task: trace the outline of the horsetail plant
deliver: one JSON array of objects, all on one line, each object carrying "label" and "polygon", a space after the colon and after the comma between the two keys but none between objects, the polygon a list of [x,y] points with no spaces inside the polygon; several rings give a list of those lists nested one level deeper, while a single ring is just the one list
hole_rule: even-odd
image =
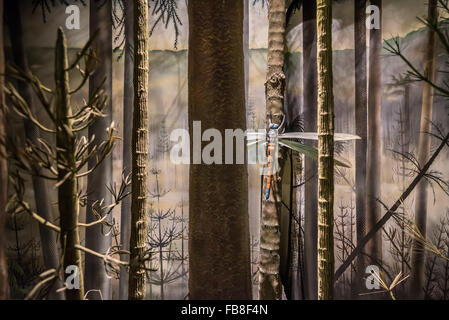
[{"label": "horsetail plant", "polygon": [[[78,281],[70,288],[65,284],[66,299],[81,300],[85,298],[82,267],[81,251],[88,253],[103,259],[106,265],[116,265],[123,266],[128,263],[112,258],[114,254],[124,253],[119,250],[109,250],[105,253],[97,253],[80,245],[79,227],[89,227],[100,224],[107,230],[112,230],[113,225],[105,219],[126,195],[124,187],[108,189],[118,191],[113,197],[115,202],[106,206],[100,198],[92,204],[87,203],[80,187],[80,179],[91,174],[112,151],[115,141],[119,138],[114,135],[113,123],[107,130],[107,139],[98,144],[94,144],[94,139],[88,139],[81,133],[87,129],[99,118],[104,116],[103,112],[108,98],[100,86],[94,90],[92,95],[77,108],[72,105],[72,97],[84,87],[95,70],[98,57],[90,47],[96,34],[90,38],[71,64],[69,62],[66,38],[62,28],[58,28],[55,54],[54,89],[47,88],[33,73],[23,71],[18,66],[8,65],[9,77],[19,79],[30,84],[41,105],[49,118],[52,127],[47,126],[39,120],[11,82],[5,84],[5,91],[12,103],[12,107],[17,114],[33,123],[38,129],[54,136],[56,142],[53,144],[41,138],[35,143],[27,139],[25,148],[21,149],[11,146],[9,155],[18,170],[11,180],[15,191],[13,202],[16,210],[28,212],[34,219],[58,233],[62,252],[61,264],[57,270],[53,269],[45,273],[43,279],[31,292],[60,277],[60,272],[74,266]],[[23,198],[23,180],[21,173],[37,175],[54,182],[54,187],[58,189],[59,226],[39,216]],[[96,221],[88,224],[79,223],[80,206],[95,206]],[[73,89],[69,88],[71,73],[76,71],[81,74],[81,82]],[[89,160],[96,164],[89,169],[84,169]],[[121,184],[126,186],[129,182],[129,178],[123,177]]]}]

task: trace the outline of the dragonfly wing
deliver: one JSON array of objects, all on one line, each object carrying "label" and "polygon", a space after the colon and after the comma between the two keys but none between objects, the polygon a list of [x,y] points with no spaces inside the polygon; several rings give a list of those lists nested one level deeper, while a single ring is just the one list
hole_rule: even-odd
[{"label": "dragonfly wing", "polygon": [[257,145],[266,145],[267,142],[263,140],[256,140],[258,141],[253,141],[248,143],[247,145],[248,149],[249,147],[253,147]]},{"label": "dragonfly wing", "polygon": [[318,140],[318,134],[313,132],[292,132],[288,133],[284,133],[279,135],[279,138],[292,139],[299,139],[314,140]]},{"label": "dragonfly wing", "polygon": [[283,139],[278,141],[280,145],[291,149],[307,156],[314,159],[318,159],[318,150],[312,146],[308,146],[298,142],[294,141],[286,140]]},{"label": "dragonfly wing", "polygon": [[337,141],[342,141],[357,140],[361,139],[361,137],[356,135],[343,133],[334,133],[334,140]]},{"label": "dragonfly wing", "polygon": [[[281,134],[280,133],[279,138],[292,139],[297,139],[314,140],[318,140],[318,134],[315,132],[293,132],[291,133],[287,133]],[[360,137],[356,135],[341,133],[335,133],[334,136],[334,140],[337,141],[342,141],[355,140],[360,139]]]},{"label": "dragonfly wing", "polygon": [[247,140],[264,139],[266,139],[266,133],[264,132],[246,132]]},{"label": "dragonfly wing", "polygon": [[[296,141],[285,140],[283,139],[279,141],[279,144],[285,147],[287,147],[291,149],[307,156],[316,160],[318,159],[318,149],[315,149],[317,148],[311,146],[305,145]],[[344,159],[339,158],[341,157],[334,157],[334,161],[335,165],[343,167],[350,168],[350,164]]]}]

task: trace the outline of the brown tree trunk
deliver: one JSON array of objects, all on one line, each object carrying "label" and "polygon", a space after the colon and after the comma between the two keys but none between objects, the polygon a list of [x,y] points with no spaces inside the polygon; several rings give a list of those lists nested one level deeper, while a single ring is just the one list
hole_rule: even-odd
[{"label": "brown tree trunk", "polygon": [[5,73],[4,45],[3,36],[3,0],[0,0],[0,300],[4,300],[8,298],[8,290],[9,292],[6,253],[6,242],[5,229],[6,213],[7,195],[8,177],[7,164],[4,145],[3,142],[6,137],[6,132],[5,127],[6,123],[4,109],[6,107],[5,102],[5,96],[3,88],[5,83],[3,74]]},{"label": "brown tree trunk", "polygon": [[[419,142],[418,149],[418,162],[422,165],[430,158],[431,136],[427,133],[431,131],[431,127],[433,103],[433,88],[428,84],[424,82],[423,87]],[[424,279],[425,261],[425,251],[422,245],[418,240],[414,240],[412,247],[411,272],[411,290],[412,298],[418,299],[422,297],[423,292],[422,288]],[[427,187],[428,183],[425,179],[418,184],[415,199],[415,222],[423,237],[426,237],[427,213]],[[434,31],[427,29],[427,40],[424,64],[424,76],[434,83],[435,77],[435,55],[436,37]],[[428,19],[432,21],[436,20],[438,15],[437,0],[429,0],[428,7]]]},{"label": "brown tree trunk", "polygon": [[333,299],[333,291],[334,283],[333,279],[334,273],[333,211],[334,197],[334,121],[333,88],[332,55],[332,0],[317,0],[317,58],[318,80],[318,169],[318,300],[329,300]]},{"label": "brown tree trunk", "polygon": [[135,46],[134,54],[134,101],[133,120],[132,143],[132,198],[131,207],[130,266],[128,296],[130,300],[144,300],[146,293],[146,276],[144,256],[146,247],[147,225],[148,152],[149,148],[149,125],[148,104],[149,70],[149,36],[148,13],[148,0],[136,0],[134,4],[134,42]]},{"label": "brown tree trunk", "polygon": [[[246,164],[228,164],[210,165],[202,164],[190,164],[189,194],[189,299],[251,299],[250,250],[248,210],[248,185]],[[188,105],[190,138],[195,139],[193,132],[193,121],[201,121],[202,130],[214,128],[220,131],[223,137],[225,129],[246,129],[243,40],[243,1],[224,0],[217,3],[212,1],[190,0],[188,4],[189,21],[188,84],[189,101]],[[191,161],[194,152],[191,144]]]},{"label": "brown tree trunk", "polygon": [[[367,150],[367,129],[368,125],[367,120],[367,59],[366,32],[366,0],[354,0],[354,14],[355,18],[354,29],[355,65],[355,118],[356,134],[362,139],[356,140],[355,151],[356,198],[356,226],[357,244],[359,244],[361,239],[365,236],[366,217],[365,213],[366,205],[366,172]],[[357,256],[356,271],[356,284],[353,289],[355,294],[360,293],[365,267],[364,255]]]},{"label": "brown tree trunk", "polygon": [[[133,75],[133,51],[134,47],[133,36],[134,38],[133,29],[134,20],[133,11],[133,1],[125,1],[126,8],[125,25],[125,50],[124,73],[124,109],[123,113],[124,117],[123,122],[123,172],[126,176],[131,173],[132,161],[132,156],[131,151],[132,147],[133,107],[134,96]],[[120,235],[122,248],[124,250],[129,250],[130,229],[131,221],[131,197],[126,197],[121,204],[121,231]],[[126,300],[128,296],[128,283],[129,279],[127,270],[123,267],[120,272],[119,297],[120,300]],[[122,255],[121,260],[125,261],[129,259],[129,255]]]},{"label": "brown tree trunk", "polygon": [[58,31],[55,55],[55,70],[56,128],[58,128],[56,135],[57,159],[58,164],[64,163],[67,167],[58,167],[58,181],[66,180],[58,187],[58,204],[60,215],[60,224],[61,232],[60,237],[61,247],[64,253],[63,266],[64,271],[69,266],[76,266],[79,271],[79,289],[69,287],[66,291],[66,298],[69,300],[84,300],[83,270],[81,262],[81,253],[76,247],[80,242],[78,226],[79,208],[77,181],[76,175],[70,173],[70,170],[77,167],[75,155],[76,143],[76,136],[72,129],[73,122],[70,102],[69,75],[67,70],[69,66],[68,62],[66,38],[61,27]]},{"label": "brown tree trunk", "polygon": [[[103,88],[108,98],[108,102],[104,109],[105,117],[98,118],[93,125],[89,127],[88,131],[89,139],[95,135],[95,141],[93,145],[99,145],[102,141],[107,140],[108,136],[106,129],[110,126],[112,118],[112,21],[111,13],[112,9],[112,1],[102,1],[90,0],[89,30],[91,38],[98,29],[100,31],[92,46],[95,50],[98,58],[97,67],[93,75],[89,80],[89,95],[90,97],[106,78]],[[96,201],[104,200],[104,205],[109,205],[112,201],[112,195],[106,188],[112,183],[112,157],[107,157],[88,177],[87,186],[88,204],[86,207],[86,222],[89,223],[97,220],[92,208],[92,204]],[[111,295],[110,280],[107,275],[103,261],[92,255],[85,255],[85,269],[86,275],[85,280],[86,292],[90,290],[101,290],[101,295],[94,292],[90,293],[88,297],[90,300],[95,299],[110,299]],[[86,229],[86,247],[97,252],[104,254],[111,245],[111,235],[104,236],[104,225],[98,224],[94,226]],[[93,158],[89,163],[89,168],[92,168],[97,163]]]},{"label": "brown tree trunk", "polygon": [[[23,31],[20,10],[20,1],[6,1],[5,4],[6,17],[8,22],[14,64],[22,70],[26,72],[29,70],[27,57],[23,41]],[[39,224],[39,230],[44,264],[46,269],[57,269],[59,265],[59,251],[57,245],[57,234],[43,225]],[[48,190],[50,190],[44,179],[33,175],[32,179],[36,209],[36,213],[48,221],[54,222],[53,214]],[[33,91],[29,84],[23,81],[18,81],[18,90],[20,94],[28,104],[32,113],[37,114],[36,108],[33,102]],[[37,144],[40,137],[39,129],[29,121],[24,121],[25,135],[27,139],[31,140],[33,144]],[[61,282],[56,282],[53,290],[50,290],[49,299],[64,299],[63,291],[58,293],[54,290],[62,286]],[[40,168],[36,168],[38,173]]]},{"label": "brown tree trunk", "polygon": [[[317,161],[308,157],[305,157],[304,165],[305,169],[305,179],[309,179],[305,185],[304,206],[305,204],[304,235],[304,271],[305,291],[306,299],[313,300],[317,300],[317,239],[318,225],[317,219],[318,205],[317,201],[318,197]],[[303,8],[303,45],[304,49],[303,54],[303,89],[304,99],[303,103],[304,113],[304,130],[307,132],[317,132],[317,77],[316,18],[316,0],[310,1],[304,1]],[[315,145],[311,142],[308,143]]]},{"label": "brown tree trunk", "polygon": [[243,35],[244,57],[244,62],[245,84],[245,109],[247,110],[248,105],[249,101],[249,50],[250,52],[249,43],[249,4],[250,0],[243,0],[244,4],[244,10],[243,31]]},{"label": "brown tree trunk", "polygon": [[[382,142],[381,137],[382,128],[381,117],[382,91],[381,82],[381,61],[382,39],[382,0],[372,0],[370,5],[375,5],[379,7],[380,18],[380,29],[370,29],[369,79],[368,112],[367,158],[366,185],[366,229],[370,231],[381,217],[381,209],[380,204],[377,200],[381,195],[382,173],[382,150],[381,146]],[[371,260],[369,264],[379,264],[382,260],[382,234],[378,233],[374,237],[366,246],[366,251]]]}]

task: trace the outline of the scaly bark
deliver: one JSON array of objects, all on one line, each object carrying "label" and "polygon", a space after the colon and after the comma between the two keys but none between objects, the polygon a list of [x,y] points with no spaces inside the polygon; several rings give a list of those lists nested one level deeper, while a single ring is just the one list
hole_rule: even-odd
[{"label": "scaly bark", "polygon": [[[105,93],[109,98],[104,111],[105,116],[97,119],[94,123],[88,130],[89,139],[95,136],[94,145],[98,145],[103,141],[108,140],[108,133],[106,129],[110,126],[112,119],[112,20],[111,12],[112,10],[112,1],[105,1],[90,0],[89,26],[90,38],[98,29],[100,31],[92,46],[95,50],[98,58],[96,70],[89,80],[89,96],[105,81],[102,87]],[[92,208],[92,204],[96,201],[104,200],[104,206],[112,203],[112,195],[106,188],[112,183],[112,157],[108,157],[88,176],[87,185],[88,204],[86,207],[86,222],[89,223],[97,219]],[[101,290],[101,296],[94,291],[89,295],[88,299],[111,299],[111,281],[107,275],[103,261],[92,255],[85,255],[85,280],[86,292],[90,290]],[[104,226],[100,224],[94,226],[86,229],[86,247],[97,252],[104,254],[111,245],[111,235],[104,235]],[[88,167],[92,169],[96,164],[95,158],[89,161]]]},{"label": "scaly bark", "polygon": [[[76,175],[70,172],[77,167],[75,156],[76,143],[76,136],[72,129],[73,124],[71,103],[70,105],[68,64],[68,60],[66,38],[61,28],[58,28],[57,39],[55,54],[55,73],[56,125],[57,131],[56,135],[57,157],[57,162],[67,164],[64,166],[58,166],[58,177],[59,181],[66,179],[58,188],[58,204],[60,215],[60,226],[61,230],[60,239],[63,252],[63,264],[64,270],[71,265],[77,266],[79,271],[80,288],[66,290],[66,298],[69,300],[80,300],[84,299],[84,294],[83,271],[81,261],[81,252],[75,248],[80,242],[78,228],[79,207],[77,181]],[[65,177],[69,174],[68,178]]]},{"label": "scaly bark", "polygon": [[[423,83],[422,105],[420,127],[420,131],[417,161],[422,164],[429,160],[431,143],[431,136],[427,133],[431,131],[431,127],[433,103],[433,87],[427,83]],[[414,238],[412,247],[411,270],[411,290],[412,298],[418,299],[422,297],[423,291],[422,289],[424,277],[425,263],[425,251],[421,242]],[[415,199],[415,222],[423,237],[426,237],[427,215],[427,188],[428,184],[427,180],[423,180],[418,184]],[[426,49],[424,64],[424,75],[430,82],[434,82],[435,76],[435,56],[436,36],[434,31],[427,29]],[[429,0],[428,5],[428,20],[435,21],[438,15],[437,0]]]},{"label": "scaly bark", "polygon": [[[280,279],[280,216],[282,205],[282,190],[281,182],[283,162],[283,155],[280,150],[278,161],[279,165],[278,172],[273,172],[273,187],[268,200],[263,199],[262,204],[262,212],[260,238],[260,256],[259,279],[259,298],[265,300],[282,299],[282,287]],[[283,71],[285,54],[285,30],[286,8],[285,0],[270,0],[268,10],[268,54],[267,79],[265,84],[266,96],[266,110],[267,118],[271,113],[273,123],[280,125],[284,116],[283,109],[285,85],[285,76]],[[265,190],[266,186],[266,177],[264,177],[263,189]]]},{"label": "scaly bark", "polygon": [[136,0],[134,4],[134,99],[132,143],[132,189],[131,212],[130,259],[130,266],[128,296],[130,300],[144,300],[146,292],[146,277],[144,256],[146,245],[147,221],[147,190],[148,172],[149,120],[148,110],[149,64],[149,37],[148,14],[148,0]]},{"label": "scaly bark", "polygon": [[5,227],[6,215],[7,193],[8,179],[7,164],[4,145],[2,142],[6,137],[6,132],[5,127],[6,123],[4,109],[6,107],[5,102],[5,96],[3,88],[5,83],[3,74],[5,73],[4,45],[3,36],[3,0],[0,0],[0,300],[7,300],[9,291],[6,256],[6,246]]},{"label": "scaly bark", "polygon": [[[367,158],[366,185],[366,229],[371,230],[376,224],[381,217],[381,207],[377,200],[381,198],[382,170],[382,151],[381,147],[382,143],[381,136],[382,127],[381,118],[382,89],[381,84],[381,61],[382,39],[382,0],[372,0],[370,5],[375,5],[379,7],[380,29],[370,29],[369,79],[368,112]],[[379,264],[382,260],[382,234],[379,233],[369,242],[366,248],[366,252],[370,258],[370,264]]]},{"label": "scaly bark", "polygon": [[[366,172],[367,150],[367,57],[366,34],[366,0],[354,0],[354,14],[355,18],[354,29],[355,65],[355,119],[356,133],[361,139],[356,140],[355,151],[356,206],[356,230],[357,244],[360,244],[360,240],[365,236],[366,228],[366,217],[365,213],[366,205]],[[365,263],[363,254],[357,257],[356,270],[356,285],[354,286],[354,297],[360,292],[365,268]]]},{"label": "scaly bark", "polygon": [[[22,71],[28,72],[29,70],[27,57],[23,41],[23,31],[20,10],[20,1],[6,1],[5,4],[6,17],[8,22],[14,64],[18,66]],[[39,223],[39,229],[44,265],[46,269],[57,269],[59,265],[59,251],[57,245],[57,235],[54,231],[47,228]],[[32,179],[36,209],[36,213],[47,221],[55,222],[52,209],[50,202],[49,190],[43,178],[33,175]],[[33,91],[29,84],[23,81],[18,81],[18,91],[27,103],[33,115],[38,113],[33,102]],[[38,140],[40,136],[38,128],[28,120],[24,120],[25,136],[34,144],[38,144]],[[64,292],[57,292],[55,291],[63,285],[58,280],[49,294],[49,299],[64,299]],[[42,169],[36,168],[38,173]]]},{"label": "scaly bark", "polygon": [[[189,191],[189,299],[251,299],[250,254],[248,207],[248,184],[246,164],[231,164],[211,165],[201,164],[190,164]],[[189,21],[188,86],[189,99],[188,108],[190,137],[193,137],[193,121],[200,121],[203,129],[214,128],[220,131],[223,137],[225,129],[246,129],[243,39],[243,1],[225,0],[219,2],[196,0],[190,0],[188,4]]]},{"label": "scaly bark", "polygon": [[[305,174],[305,179],[309,179],[304,187],[304,204],[305,208],[304,229],[304,273],[305,291],[306,299],[313,300],[317,300],[317,238],[318,224],[317,217],[318,205],[317,201],[318,197],[317,161],[305,156],[304,166]],[[309,1],[304,1],[303,8],[303,68],[303,88],[304,98],[303,102],[304,110],[304,130],[307,132],[317,132],[317,77],[316,18],[316,0]],[[307,143],[315,145],[312,141]]]},{"label": "scaly bark", "polygon": [[[132,162],[131,147],[132,143],[133,111],[134,90],[133,81],[133,51],[134,45],[133,36],[133,26],[134,22],[133,11],[133,1],[125,1],[126,8],[125,25],[125,51],[124,74],[124,109],[123,113],[124,117],[123,124],[123,172],[127,177],[131,172]],[[129,245],[131,218],[131,197],[126,197],[121,204],[121,231],[120,235],[122,248],[124,250],[129,250]],[[119,296],[119,300],[126,300],[128,296],[128,284],[129,278],[127,269],[122,267],[120,273]],[[129,259],[128,255],[122,255],[120,260],[125,261]]]},{"label": "scaly bark", "polygon": [[333,299],[334,253],[333,231],[334,175],[334,121],[332,55],[332,0],[317,0],[317,57],[318,79],[318,134],[319,138],[318,143],[318,201],[318,300],[329,300]]}]

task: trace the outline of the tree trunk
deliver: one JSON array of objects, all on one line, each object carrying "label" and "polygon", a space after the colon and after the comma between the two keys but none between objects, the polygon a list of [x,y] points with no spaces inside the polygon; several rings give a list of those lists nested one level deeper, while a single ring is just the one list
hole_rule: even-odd
[{"label": "tree trunk", "polygon": [[[112,21],[111,13],[112,9],[112,1],[102,1],[90,0],[89,32],[91,37],[98,29],[100,31],[92,46],[96,51],[98,59],[97,68],[92,76],[89,80],[89,95],[91,96],[96,88],[98,88],[106,78],[103,89],[108,98],[108,102],[104,110],[106,117],[100,117],[95,122],[88,130],[89,140],[95,135],[95,141],[93,145],[99,145],[102,141],[107,140],[108,134],[106,130],[110,125],[112,120]],[[96,201],[104,200],[104,205],[108,205],[112,202],[112,198],[111,194],[106,187],[111,185],[113,172],[112,169],[112,157],[107,157],[88,177],[87,186],[88,204],[86,207],[86,222],[89,223],[98,219],[94,214],[92,204]],[[103,261],[92,255],[85,255],[85,285],[86,292],[90,290],[100,290],[102,295],[92,292],[88,297],[90,300],[103,298],[104,299],[111,299],[111,282],[107,275]],[[103,234],[108,231],[103,225],[98,224],[86,229],[86,247],[97,252],[104,254],[111,245],[111,236]],[[89,169],[96,165],[96,162],[93,158],[88,165]],[[112,221],[110,216],[107,221]]]},{"label": "tree trunk", "polygon": [[58,163],[66,163],[65,167],[58,167],[58,181],[66,180],[58,187],[58,204],[60,215],[60,224],[61,232],[60,237],[61,247],[64,253],[63,266],[64,271],[69,266],[77,266],[79,271],[79,289],[75,289],[68,288],[66,291],[66,296],[68,300],[84,300],[83,270],[82,270],[81,252],[75,246],[80,244],[78,227],[79,207],[77,181],[76,175],[72,174],[66,179],[71,170],[77,166],[75,156],[76,143],[75,134],[72,130],[73,123],[71,105],[70,106],[68,62],[66,38],[61,27],[58,31],[55,55],[56,125],[57,131],[56,136],[57,158]]},{"label": "tree trunk", "polygon": [[[278,172],[273,172],[272,185],[273,183],[272,191],[268,200],[263,199],[262,204],[262,215],[260,237],[260,257],[259,280],[259,298],[262,300],[280,300],[282,296],[280,273],[280,217],[282,206],[282,187],[281,182],[283,162],[283,153],[280,149],[278,161],[279,165]],[[266,110],[267,118],[271,113],[273,122],[280,125],[284,116],[283,109],[285,85],[285,76],[283,71],[285,56],[285,30],[286,8],[285,0],[270,0],[268,10],[268,58],[267,79],[265,84],[266,96]],[[266,190],[267,178],[265,175],[263,185],[263,190]]]},{"label": "tree trunk", "polygon": [[[301,155],[293,151],[288,151],[288,157],[286,154],[286,160],[283,167],[282,186],[282,201],[289,207],[283,206],[281,213],[281,228],[280,232],[281,236],[280,255],[280,275],[286,298],[289,300],[299,300],[303,299],[302,290],[303,292],[300,265],[302,253],[302,242],[298,235],[301,233],[300,226],[297,222],[301,220],[301,207],[300,188],[293,187],[301,183],[302,171]],[[290,127],[290,132],[298,132],[300,128]]]},{"label": "tree trunk", "polygon": [[[189,192],[189,299],[251,299],[250,250],[248,211],[248,184],[246,164],[229,164],[209,165],[201,163],[190,165]],[[215,128],[224,136],[225,129],[246,129],[243,36],[243,18],[244,12],[243,1],[224,0],[217,3],[212,1],[190,0],[188,4],[189,22],[188,84],[189,101],[188,106],[190,135],[193,140],[193,121],[201,121],[202,129]]]},{"label": "tree trunk", "polygon": [[[359,244],[361,239],[365,236],[366,214],[365,216],[366,202],[366,172],[367,150],[367,57],[366,34],[366,0],[354,0],[354,14],[355,18],[354,29],[355,65],[355,118],[356,134],[362,139],[356,140],[355,151],[356,198],[356,226],[357,244]],[[356,270],[356,283],[353,287],[353,297],[360,293],[365,269],[365,263],[363,254],[357,257]]]},{"label": "tree trunk", "polygon": [[[20,1],[6,1],[5,4],[6,17],[8,21],[14,64],[24,71],[29,71],[28,62],[23,41],[23,31],[20,10]],[[46,269],[57,269],[59,265],[59,251],[57,245],[57,235],[58,234],[39,223],[39,230],[41,242],[44,265]],[[46,220],[54,222],[53,214],[48,191],[49,189],[46,184],[44,179],[33,175],[32,180],[37,214]],[[28,104],[32,113],[37,114],[35,106],[33,102],[33,91],[29,84],[23,81],[18,81],[18,90],[20,94]],[[24,120],[25,137],[33,143],[37,145],[40,137],[39,129],[29,121]],[[57,281],[54,286],[49,295],[50,299],[58,300],[65,298],[62,292],[57,293],[56,289],[62,287],[62,283]],[[40,173],[40,168],[35,169]]]},{"label": "tree trunk", "polygon": [[[303,173],[303,166],[302,155],[296,152],[289,150],[284,163],[282,182],[282,200],[287,206],[282,206],[281,219],[281,234],[280,275],[286,298],[289,300],[300,300],[304,299],[304,279],[302,279],[303,273],[303,229],[300,221],[302,209],[303,187],[294,187],[301,184]],[[296,132],[303,131],[302,118],[302,104],[298,102],[300,98],[297,93],[297,82],[294,76],[298,71],[293,56],[286,49],[284,67],[286,79],[285,101],[284,105],[286,121],[286,132]]]},{"label": "tree trunk", "polygon": [[147,190],[148,172],[149,128],[148,101],[149,73],[149,36],[148,13],[148,0],[136,0],[134,4],[134,75],[134,102],[133,119],[132,142],[132,194],[131,207],[130,266],[128,296],[130,300],[144,300],[146,292],[146,276],[144,256],[146,247],[147,225]]},{"label": "tree trunk", "polygon": [[[318,206],[317,199],[318,197],[317,161],[305,156],[304,168],[305,172],[305,179],[309,179],[304,187],[305,197],[304,203],[305,207],[304,232],[304,275],[306,299],[313,300],[317,299],[317,235],[318,227],[317,216]],[[304,99],[303,101],[304,115],[304,130],[307,132],[317,132],[317,77],[316,19],[316,0],[304,1],[303,8],[303,88]],[[307,143],[315,145],[312,141]]]},{"label": "tree trunk", "polygon": [[[301,207],[303,195],[303,191],[300,187],[296,187],[292,191],[291,205],[293,217],[291,228],[291,265],[290,269],[291,277],[291,300],[304,300],[306,296],[305,293],[305,283],[303,267],[304,265],[304,258],[303,231],[301,211]],[[291,165],[294,171],[291,182],[291,188],[302,183],[303,179],[303,163],[302,156],[293,152]]]},{"label": "tree trunk", "polygon": [[[381,209],[380,204],[377,200],[381,195],[382,172],[381,168],[382,164],[381,131],[382,131],[381,114],[382,93],[381,80],[381,61],[382,39],[382,0],[372,0],[370,5],[375,5],[379,7],[380,17],[380,29],[370,29],[369,79],[368,112],[367,161],[366,182],[366,229],[370,231],[381,217]],[[382,234],[378,233],[366,246],[366,252],[370,258],[370,264],[378,265],[382,260]]]},{"label": "tree trunk", "polygon": [[[424,82],[423,87],[419,142],[418,149],[418,162],[422,165],[430,158],[431,136],[427,133],[431,131],[431,127],[433,103],[433,88],[428,84]],[[422,244],[417,240],[413,240],[411,266],[411,290],[412,298],[418,299],[421,298],[423,293],[422,288],[424,276],[425,264],[425,251]],[[418,184],[415,199],[415,222],[423,237],[426,237],[427,213],[427,189],[428,181],[425,179]],[[427,31],[427,40],[424,64],[424,76],[434,83],[435,75],[435,50],[436,42],[435,33],[429,29]],[[429,0],[428,9],[428,19],[432,21],[436,20],[438,15],[437,0]]]},{"label": "tree trunk", "polygon": [[[134,88],[133,83],[133,55],[134,51],[133,34],[133,26],[134,22],[133,9],[133,1],[125,1],[126,8],[125,19],[125,51],[124,74],[124,96],[123,145],[123,172],[125,176],[129,175],[131,172],[132,161],[131,146],[132,145],[133,107]],[[129,250],[129,245],[131,218],[131,197],[126,197],[121,204],[121,231],[120,235],[122,248],[124,250]],[[122,267],[120,273],[119,296],[119,300],[126,300],[128,296],[128,284],[129,278],[127,269]],[[129,255],[122,255],[121,260],[126,261],[129,259]]]},{"label": "tree trunk", "polygon": [[317,55],[318,77],[318,148],[319,152],[318,157],[318,300],[329,300],[333,299],[334,253],[333,230],[334,176],[334,121],[332,55],[332,0],[317,0]]},{"label": "tree trunk", "polygon": [[5,155],[5,149],[2,142],[6,137],[6,132],[5,127],[6,123],[4,111],[5,105],[5,96],[3,88],[5,83],[3,74],[5,73],[4,45],[3,36],[3,0],[0,0],[0,300],[6,300],[8,297],[9,286],[8,285],[8,280],[6,254],[6,241],[5,232],[6,210],[7,198],[8,176],[7,163]]},{"label": "tree trunk", "polygon": [[[258,257],[258,251],[254,247],[253,239],[259,239],[260,213],[260,207],[261,203],[260,192],[261,188],[260,184],[259,167],[255,165],[248,165],[248,202],[249,224],[250,241],[251,253],[250,257],[251,265],[251,274],[253,273],[254,261],[257,261]],[[245,104],[247,129],[255,129],[254,127],[259,125],[254,122],[254,109],[252,105],[250,105],[249,92],[249,79],[250,75],[249,71],[250,59],[249,31],[250,19],[249,14],[251,0],[244,0],[243,38],[244,57],[245,91]],[[252,295],[257,294],[255,286],[251,286],[252,291]]]},{"label": "tree trunk", "polygon": [[[283,167],[282,188],[282,201],[289,207],[283,206],[281,214],[281,240],[280,271],[282,284],[284,288],[285,295],[288,300],[304,300],[303,258],[303,229],[301,219],[303,192],[303,187],[294,187],[301,184],[303,177],[303,164],[302,155],[296,152],[290,150]],[[284,106],[286,113],[286,132],[298,132],[303,130],[301,112],[302,114],[302,104],[298,102],[299,97],[295,88],[297,84],[294,74],[298,72],[295,66],[295,61],[290,53],[286,51],[284,68],[286,77],[285,101]]]}]

